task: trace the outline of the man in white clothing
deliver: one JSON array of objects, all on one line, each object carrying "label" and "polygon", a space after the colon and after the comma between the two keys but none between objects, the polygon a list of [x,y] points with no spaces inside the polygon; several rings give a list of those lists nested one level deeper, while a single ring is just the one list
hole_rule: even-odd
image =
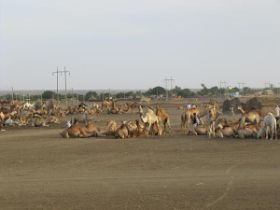
[{"label": "man in white clothing", "polygon": [[280,107],[277,105],[275,109],[275,115],[277,120],[279,120],[280,118]]}]

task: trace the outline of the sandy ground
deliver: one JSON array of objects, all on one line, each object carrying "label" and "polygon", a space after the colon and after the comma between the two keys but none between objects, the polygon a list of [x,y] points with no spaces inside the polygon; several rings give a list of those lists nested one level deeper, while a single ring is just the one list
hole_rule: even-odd
[{"label": "sandy ground", "polygon": [[62,129],[28,129],[12,130],[0,133],[0,209],[126,209],[204,209],[227,210],[248,209],[257,210],[280,209],[280,141],[227,139],[223,140],[209,140],[205,137],[194,137],[177,134],[171,137],[143,139],[118,140],[110,139],[61,139],[58,134]]}]

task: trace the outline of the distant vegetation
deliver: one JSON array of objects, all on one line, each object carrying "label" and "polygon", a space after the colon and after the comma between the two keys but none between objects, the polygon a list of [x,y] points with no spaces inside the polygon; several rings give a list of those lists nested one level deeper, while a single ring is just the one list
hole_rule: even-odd
[{"label": "distant vegetation", "polygon": [[[66,97],[69,99],[76,99],[80,101],[99,101],[112,98],[117,100],[126,99],[135,99],[145,96],[155,98],[165,98],[168,93],[168,97],[180,97],[185,98],[209,96],[207,97],[228,96],[237,96],[239,95],[244,96],[254,94],[258,92],[265,94],[268,90],[276,94],[280,92],[277,88],[272,87],[264,89],[253,89],[246,87],[240,89],[236,87],[230,88],[220,88],[215,86],[208,88],[205,84],[201,84],[201,88],[197,91],[193,91],[187,88],[182,88],[177,86],[171,90],[166,91],[166,89],[160,86],[158,86],[149,89],[145,92],[137,91],[127,91],[115,93],[113,94],[108,92],[106,93],[98,93],[94,91],[88,91],[85,95],[73,93],[73,94],[68,93]],[[65,95],[57,93],[53,91],[48,90],[39,95],[27,95],[25,96],[8,94],[0,97],[0,99],[10,100],[14,99],[23,100],[29,99],[32,101],[43,99],[42,100],[54,99],[65,100]]]}]

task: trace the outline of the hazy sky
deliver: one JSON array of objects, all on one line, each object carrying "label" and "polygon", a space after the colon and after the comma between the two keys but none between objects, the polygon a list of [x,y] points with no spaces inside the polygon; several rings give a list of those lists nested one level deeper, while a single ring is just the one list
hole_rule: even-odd
[{"label": "hazy sky", "polygon": [[[280,80],[280,0],[274,0],[101,0],[0,0],[0,89],[10,89],[12,86],[17,89],[55,89],[56,85],[55,77],[50,73],[56,70],[56,66],[60,66],[61,70],[64,65],[71,71],[69,86],[75,89],[143,89],[159,85],[164,85],[163,79],[167,76],[174,76],[176,85],[183,87],[193,88],[200,87],[201,82],[207,85],[217,85],[220,80],[224,80],[233,85],[240,81],[245,82],[250,86],[264,86],[265,82],[271,81],[276,85]],[[59,87],[63,88],[63,81],[61,76]]]}]

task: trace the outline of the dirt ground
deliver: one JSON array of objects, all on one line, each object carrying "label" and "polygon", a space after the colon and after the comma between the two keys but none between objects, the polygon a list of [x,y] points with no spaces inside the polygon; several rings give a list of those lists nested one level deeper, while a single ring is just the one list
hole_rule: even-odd
[{"label": "dirt ground", "polygon": [[[14,128],[0,133],[0,209],[91,209],[129,209],[161,210],[168,209],[179,209],[198,210],[202,209],[225,210],[251,209],[256,210],[280,209],[280,141],[227,139],[216,139],[210,140],[204,136],[186,136],[179,132],[181,110],[177,110],[175,105],[165,107],[170,114],[173,132],[169,135],[159,138],[118,140],[114,139],[91,138],[87,139],[62,139],[58,134],[63,130],[59,127],[47,128]],[[119,123],[123,120],[133,120],[140,117],[135,113],[120,115],[110,115],[104,114],[93,119],[97,125],[104,129],[107,120],[116,119]]]},{"label": "dirt ground", "polygon": [[126,209],[213,209],[217,210],[258,209],[280,209],[280,169],[279,165],[280,155],[280,141],[227,139],[221,140],[209,140],[205,137],[195,137],[178,134],[168,137],[144,139],[117,140],[113,139],[61,139],[58,134],[62,130],[57,128],[37,129],[27,129],[11,130],[0,134],[0,209]]}]

